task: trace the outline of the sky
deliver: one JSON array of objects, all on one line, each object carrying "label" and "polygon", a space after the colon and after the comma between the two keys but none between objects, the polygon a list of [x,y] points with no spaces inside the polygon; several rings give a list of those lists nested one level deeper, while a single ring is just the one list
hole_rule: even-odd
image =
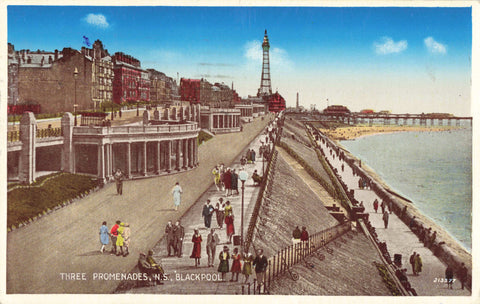
[{"label": "sky", "polygon": [[52,51],[70,47],[77,49],[92,43],[99,38],[111,54],[120,51],[140,59],[142,68],[154,68],[174,78],[206,78],[210,83],[221,82],[233,86],[240,96],[256,95],[261,80],[262,54],[261,44],[266,29],[270,43],[270,66],[272,89],[279,92],[287,101],[287,106],[295,106],[298,91],[300,104],[309,109],[313,104],[318,110],[334,104],[345,105],[355,112],[364,109],[389,110],[395,113],[423,113],[437,112],[471,116],[472,9],[468,7],[431,8],[411,7],[174,7],[160,6],[138,7],[66,6],[7,6],[7,40],[18,50],[23,49]]}]

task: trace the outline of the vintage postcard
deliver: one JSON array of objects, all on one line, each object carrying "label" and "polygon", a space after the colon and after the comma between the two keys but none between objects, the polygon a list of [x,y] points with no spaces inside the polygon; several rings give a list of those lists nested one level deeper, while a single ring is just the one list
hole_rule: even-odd
[{"label": "vintage postcard", "polygon": [[84,1],[80,3],[11,1],[1,5],[4,22],[1,101],[4,120],[3,186],[5,195],[5,278],[0,302],[63,301],[123,302],[132,301],[198,301],[200,295],[207,295],[204,301],[263,301],[320,301],[406,301],[472,303],[478,301],[473,239],[475,184],[475,127],[479,108],[476,84],[479,6],[476,2],[291,2],[142,2],[138,4]]}]

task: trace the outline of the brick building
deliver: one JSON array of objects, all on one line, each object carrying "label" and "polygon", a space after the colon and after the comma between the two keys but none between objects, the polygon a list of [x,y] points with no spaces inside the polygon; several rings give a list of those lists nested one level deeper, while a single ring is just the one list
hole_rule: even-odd
[{"label": "brick building", "polygon": [[223,83],[215,83],[213,85],[204,79],[188,79],[182,78],[180,82],[180,96],[182,101],[187,101],[191,103],[206,105],[217,108],[229,108],[233,107],[235,103],[239,103],[241,100],[236,91],[232,89]]},{"label": "brick building", "polygon": [[125,102],[130,103],[134,103],[138,101],[150,101],[150,81],[148,71],[142,70],[140,66],[140,61],[132,56],[120,52],[116,52],[112,58],[114,67],[113,92],[113,101],[119,104]]},{"label": "brick building", "polygon": [[147,69],[149,75],[150,85],[150,102],[154,104],[164,104],[167,99],[166,92],[166,76],[165,74],[154,69]]},{"label": "brick building", "polygon": [[[70,48],[64,48],[60,53],[57,49],[53,52],[23,50],[15,51],[13,45],[9,44],[8,64],[9,78],[9,105],[15,105],[19,109],[35,108],[42,113],[51,113],[69,111],[74,111],[74,103],[78,105],[77,110],[86,110],[98,107],[100,103],[112,100],[112,85],[113,73],[111,59],[101,42],[97,39],[92,49],[82,48],[81,52]],[[76,67],[78,73],[77,77],[73,76]]]}]

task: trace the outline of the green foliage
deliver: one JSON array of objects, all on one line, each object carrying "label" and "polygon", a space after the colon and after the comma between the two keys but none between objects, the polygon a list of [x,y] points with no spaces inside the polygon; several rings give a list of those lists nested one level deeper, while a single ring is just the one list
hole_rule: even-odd
[{"label": "green foliage", "polygon": [[[7,226],[17,225],[22,222],[27,221],[41,213],[62,203],[78,197],[82,193],[89,191],[97,186],[97,182],[88,176],[66,173],[55,176],[47,176],[43,177],[44,182],[41,186],[16,188],[8,192],[7,197]],[[35,184],[42,184],[42,178],[39,178]]]},{"label": "green foliage", "polygon": [[204,140],[205,142],[207,141],[214,137],[213,136],[203,131],[200,131],[198,136],[197,138],[197,142],[199,146]]},{"label": "green foliage", "polygon": [[383,264],[375,262],[373,262],[373,263],[377,268],[379,272],[387,287],[390,291],[393,296],[401,296],[401,293],[393,280],[388,272],[386,268]]}]

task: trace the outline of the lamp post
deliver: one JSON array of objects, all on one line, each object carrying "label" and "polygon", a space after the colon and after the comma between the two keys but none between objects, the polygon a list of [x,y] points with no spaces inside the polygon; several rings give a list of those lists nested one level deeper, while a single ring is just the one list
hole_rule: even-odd
[{"label": "lamp post", "polygon": [[136,103],[137,107],[136,116],[139,116],[139,103],[138,99]]},{"label": "lamp post", "polygon": [[244,223],[243,225],[244,219],[243,221],[244,215],[244,186],[245,182],[248,178],[248,174],[242,167],[242,170],[240,171],[238,176],[242,183],[242,192],[241,211],[241,254],[245,253],[244,252],[244,236],[243,238],[244,232],[244,227],[243,229]]},{"label": "lamp post", "polygon": [[77,126],[77,121],[76,110],[77,105],[78,107],[76,100],[76,83],[78,76],[79,73],[77,67],[75,67],[75,69],[73,73],[74,79],[74,126]]}]

